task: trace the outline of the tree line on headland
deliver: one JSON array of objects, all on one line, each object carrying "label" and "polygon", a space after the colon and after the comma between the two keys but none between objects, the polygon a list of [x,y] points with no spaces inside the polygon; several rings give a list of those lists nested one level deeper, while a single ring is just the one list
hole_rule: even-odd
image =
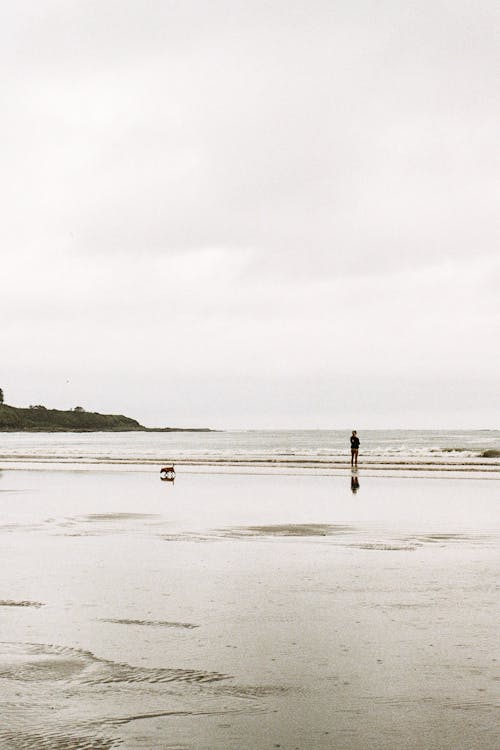
[{"label": "tree line on headland", "polygon": [[136,420],[122,415],[112,415],[86,411],[82,406],[77,406],[70,410],[49,409],[42,405],[31,405],[27,408],[16,407],[5,404],[3,391],[0,387],[0,431],[7,432],[99,432],[103,431],[118,432],[131,431],[154,432],[187,431],[208,432],[210,428],[177,428],[173,427],[159,428],[146,428]]}]

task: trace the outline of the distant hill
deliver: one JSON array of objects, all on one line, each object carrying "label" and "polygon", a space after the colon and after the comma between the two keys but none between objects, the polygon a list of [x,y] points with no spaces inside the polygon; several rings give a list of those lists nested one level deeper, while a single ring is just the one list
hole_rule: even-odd
[{"label": "distant hill", "polygon": [[0,403],[0,432],[117,432],[132,431],[153,432],[188,431],[205,432],[212,431],[207,428],[177,428],[173,427],[161,428],[147,428],[141,425],[137,420],[121,415],[110,415],[84,411],[80,406],[73,410],[63,410],[49,409],[40,405],[23,408],[19,408]]}]

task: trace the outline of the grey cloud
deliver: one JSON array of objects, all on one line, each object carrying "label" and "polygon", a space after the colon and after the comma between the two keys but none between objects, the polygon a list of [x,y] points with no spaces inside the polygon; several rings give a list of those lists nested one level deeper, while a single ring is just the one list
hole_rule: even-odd
[{"label": "grey cloud", "polygon": [[[69,3],[62,0],[28,0],[6,6],[0,31],[2,74],[0,136],[4,145],[0,193],[3,211],[0,239],[8,283],[0,296],[2,364],[15,381],[21,369],[37,372],[49,394],[53,378],[66,367],[90,377],[88,399],[126,399],[123,372],[136,377],[131,412],[151,415],[157,406],[140,382],[149,376],[170,384],[196,405],[186,421],[196,421],[196,411],[228,378],[227,423],[243,390],[230,379],[248,382],[248,412],[260,413],[258,392],[272,415],[273,397],[265,392],[265,377],[297,377],[304,388],[317,377],[324,394],[329,376],[344,392],[350,376],[361,372],[374,411],[378,392],[382,408],[391,411],[390,389],[370,389],[371,379],[432,378],[440,371],[451,383],[462,370],[470,382],[488,381],[498,361],[491,347],[497,269],[497,91],[496,8],[492,2],[313,2],[116,0]],[[161,348],[162,332],[175,332],[175,357]],[[315,406],[305,398],[301,419]],[[414,404],[422,403],[429,391],[422,387]]]},{"label": "grey cloud", "polygon": [[70,232],[74,241],[67,246],[85,253],[166,253],[212,245],[256,250],[270,273],[286,259],[294,273],[305,251],[320,273],[355,270],[365,263],[387,267],[456,254],[493,251],[492,207],[482,189],[497,134],[486,122],[492,110],[491,35],[486,12],[471,15],[466,4],[421,7],[382,2],[375,16],[373,6],[323,3],[302,4],[166,3],[107,2],[73,6],[48,2],[46,15],[28,5],[25,36],[24,98],[19,102],[13,88],[10,95],[17,133],[8,130],[13,149],[13,170],[25,174],[19,190],[42,214],[37,230],[48,242],[64,245]]}]

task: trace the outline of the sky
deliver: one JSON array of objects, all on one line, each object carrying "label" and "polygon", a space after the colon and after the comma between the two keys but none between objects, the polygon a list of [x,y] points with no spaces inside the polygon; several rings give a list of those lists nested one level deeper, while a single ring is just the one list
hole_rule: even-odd
[{"label": "sky", "polygon": [[208,426],[216,428],[497,428],[499,364],[498,143],[498,4],[489,0],[155,0],[3,0],[0,30],[1,177],[0,383],[7,403],[127,414],[150,426]]}]

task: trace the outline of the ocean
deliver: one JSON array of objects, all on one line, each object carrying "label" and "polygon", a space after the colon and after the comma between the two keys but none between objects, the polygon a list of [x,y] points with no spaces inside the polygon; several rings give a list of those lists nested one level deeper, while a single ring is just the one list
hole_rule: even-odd
[{"label": "ocean", "polygon": [[[209,468],[218,467],[254,469],[295,470],[320,472],[346,468],[350,462],[349,431],[339,430],[235,430],[207,432],[131,433],[3,433],[0,440],[0,468],[23,468],[42,464],[57,465],[93,465],[138,467],[174,462],[177,466]],[[360,466],[379,471],[467,471],[495,473],[500,471],[500,430],[360,430]]]}]

